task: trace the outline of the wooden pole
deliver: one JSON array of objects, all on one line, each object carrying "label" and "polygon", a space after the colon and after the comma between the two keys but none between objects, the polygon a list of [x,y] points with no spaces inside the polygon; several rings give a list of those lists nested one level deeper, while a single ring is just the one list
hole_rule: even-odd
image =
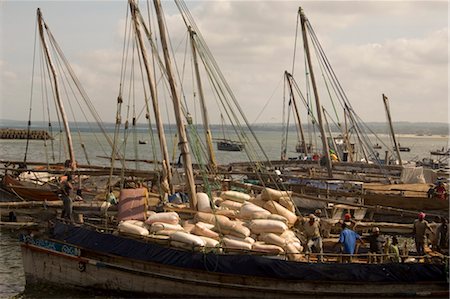
[{"label": "wooden pole", "polygon": [[382,96],[385,108],[387,115],[389,125],[394,145],[399,161],[399,165],[402,166],[402,162],[398,145],[396,139],[392,123],[389,106],[388,105],[388,99],[383,93]]},{"label": "wooden pole", "polygon": [[336,154],[339,158],[340,161],[342,161],[342,158],[338,150],[336,142],[332,135],[331,128],[328,121],[326,114],[326,111],[324,107],[322,107],[324,119],[327,126],[327,129],[331,139],[336,152]]},{"label": "wooden pole", "polygon": [[212,136],[209,124],[208,114],[207,112],[202,85],[198,64],[197,53],[195,45],[195,41],[194,37],[196,33],[192,29],[189,25],[189,30],[191,41],[192,54],[193,56],[195,71],[196,78],[198,90],[200,102],[201,103],[203,124],[205,132],[205,140],[207,145],[209,157],[209,163],[212,169],[214,170],[217,168],[213,146],[212,141]]},{"label": "wooden pole", "polygon": [[70,166],[72,170],[76,170],[76,164],[71,134],[66,113],[59,93],[59,87],[55,68],[51,59],[49,52],[48,46],[45,40],[44,33],[44,26],[47,30],[47,26],[43,20],[41,12],[38,7],[37,13],[39,28],[40,37],[44,50],[51,71],[54,84],[55,94],[59,111],[60,111],[63,123],[66,134],[66,140],[67,142],[70,161]]},{"label": "wooden pole", "polygon": [[311,80],[312,85],[315,98],[316,105],[317,111],[317,117],[318,119],[323,147],[323,154],[326,158],[326,165],[329,177],[331,178],[333,177],[332,170],[332,166],[330,156],[328,143],[326,138],[325,131],[323,126],[322,113],[321,105],[319,97],[313,69],[312,64],[309,48],[306,30],[306,25],[307,19],[301,7],[300,6],[299,11],[301,21],[302,33],[305,52],[307,57],[309,72],[310,72]]},{"label": "wooden pole", "polygon": [[[160,115],[160,111],[157,96],[156,88],[152,74],[148,62],[148,58],[146,48],[142,38],[142,35],[140,30],[138,14],[140,14],[134,0],[130,0],[129,3],[132,16],[134,24],[136,36],[141,52],[145,68],[147,79],[149,85],[152,102],[158,134],[161,151],[164,160],[163,167],[164,171],[163,176],[163,181],[167,180],[169,187],[169,193],[174,193],[174,188],[172,182],[172,176],[170,164],[170,159],[167,146],[162,120]],[[149,114],[149,106],[147,101],[145,101],[147,114]]]},{"label": "wooden pole", "polygon": [[292,75],[285,71],[285,75],[288,81],[288,85],[289,87],[295,114],[297,119],[297,121],[301,136],[301,142],[303,147],[304,153],[307,157],[308,151],[303,129],[298,109],[295,97],[294,96],[291,79],[292,81]]},{"label": "wooden pole", "polygon": [[164,21],[162,15],[162,9],[160,0],[154,0],[154,5],[157,17],[162,48],[164,55],[165,65],[171,91],[179,138],[179,144],[185,170],[186,183],[188,188],[188,193],[190,201],[190,206],[192,210],[197,208],[196,190],[192,166],[192,164],[185,127],[182,118],[181,104],[179,95],[175,84],[171,62],[169,55],[168,46]]}]

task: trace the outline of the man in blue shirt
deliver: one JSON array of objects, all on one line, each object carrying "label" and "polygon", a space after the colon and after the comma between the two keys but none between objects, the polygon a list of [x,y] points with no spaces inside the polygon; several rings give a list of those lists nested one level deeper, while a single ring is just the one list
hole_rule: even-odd
[{"label": "man in blue shirt", "polygon": [[342,231],[341,231],[338,243],[342,244],[343,250],[341,251],[345,254],[346,254],[350,255],[343,258],[343,262],[351,262],[351,255],[352,255],[354,254],[355,250],[356,241],[358,240],[362,244],[364,244],[363,239],[362,241],[361,236],[352,230],[348,228],[347,224],[344,221],[342,224]]}]

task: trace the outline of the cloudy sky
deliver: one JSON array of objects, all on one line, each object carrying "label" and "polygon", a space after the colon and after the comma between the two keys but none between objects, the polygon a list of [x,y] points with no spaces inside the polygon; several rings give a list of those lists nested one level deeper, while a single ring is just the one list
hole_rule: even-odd
[{"label": "cloudy sky", "polygon": [[[298,7],[302,6],[314,29],[354,109],[364,121],[386,121],[381,95],[385,94],[390,98],[392,116],[395,121],[428,122],[448,122],[449,109],[448,98],[448,23],[449,8],[447,1],[187,1],[188,5],[208,45],[250,122],[263,122],[280,123],[282,119],[283,74],[285,70],[291,71]],[[127,6],[126,1],[15,1],[0,2],[0,119],[27,120],[30,101],[36,14],[36,8],[40,6],[45,19],[103,120],[112,121],[115,115],[121,64],[125,19]],[[166,7],[169,29],[178,17],[178,12],[172,7]],[[301,74],[303,60],[297,57],[296,73]],[[218,115],[212,112],[211,123],[220,123]],[[35,119],[42,119],[38,112]],[[169,3],[163,1],[164,7]]]}]

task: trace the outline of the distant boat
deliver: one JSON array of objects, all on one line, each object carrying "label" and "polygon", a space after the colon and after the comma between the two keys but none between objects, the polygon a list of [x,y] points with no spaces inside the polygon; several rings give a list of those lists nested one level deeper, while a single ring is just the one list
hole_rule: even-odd
[{"label": "distant boat", "polygon": [[139,140],[139,144],[147,144],[148,142],[149,141],[143,140]]},{"label": "distant boat", "polygon": [[241,151],[243,150],[245,146],[242,143],[226,139],[216,139],[217,145],[217,150],[222,151]]},{"label": "distant boat", "polygon": [[440,150],[430,151],[430,154],[433,155],[446,156],[450,156],[450,149],[445,150],[444,147]]},{"label": "distant boat", "polygon": [[[410,147],[402,146],[399,144],[398,143],[398,148],[400,152],[410,152],[411,150],[411,148]],[[392,149],[395,150],[395,147]]]},{"label": "distant boat", "polygon": [[[409,152],[412,150],[408,147],[400,147],[399,145],[399,151],[402,152]],[[395,148],[394,149],[395,151]]]},{"label": "distant boat", "polygon": [[373,148],[376,149],[380,149],[383,147],[377,143],[374,145],[373,144]]}]

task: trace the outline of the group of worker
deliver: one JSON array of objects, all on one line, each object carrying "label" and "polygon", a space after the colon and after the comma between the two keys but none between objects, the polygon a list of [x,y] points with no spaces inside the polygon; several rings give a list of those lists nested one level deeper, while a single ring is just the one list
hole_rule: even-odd
[{"label": "group of worker", "polygon": [[[373,227],[369,236],[363,237],[353,230],[355,223],[351,218],[351,214],[344,214],[344,219],[340,221],[341,230],[338,241],[333,247],[340,245],[340,251],[343,255],[342,262],[352,262],[351,258],[357,250],[357,243],[364,245],[367,241],[369,245],[368,256],[370,262],[380,263],[384,261],[395,262],[402,262],[398,245],[399,243],[397,237],[387,238],[380,234],[380,227]],[[427,233],[428,231],[435,235],[433,245],[437,251],[448,251],[448,220],[444,218],[440,218],[441,222],[434,231],[425,219],[425,214],[421,212],[418,216],[413,225],[413,235],[415,242],[417,255],[422,256],[426,255],[425,248],[427,245]],[[315,214],[310,214],[300,225],[306,239],[305,244],[305,253],[309,254],[316,253],[319,262],[323,262],[323,243],[321,233],[320,222],[321,210],[316,210]]]}]

